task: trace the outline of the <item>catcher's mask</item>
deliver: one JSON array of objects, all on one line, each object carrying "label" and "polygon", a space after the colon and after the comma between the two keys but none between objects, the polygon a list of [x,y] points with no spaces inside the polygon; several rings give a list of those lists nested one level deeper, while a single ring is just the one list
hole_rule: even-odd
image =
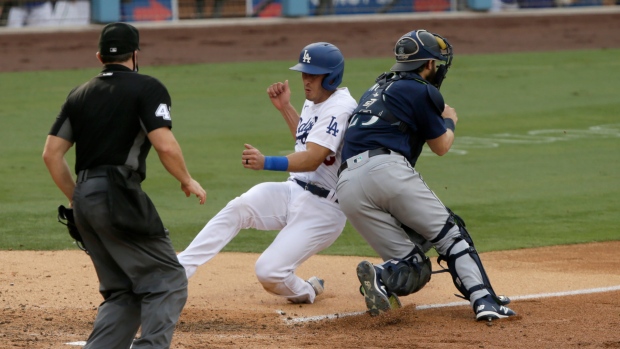
[{"label": "catcher's mask", "polygon": [[453,59],[453,52],[452,47],[447,40],[439,35],[420,29],[408,33],[402,36],[396,43],[394,48],[394,52],[396,59],[396,63],[392,66],[391,71],[398,72],[414,71],[430,60],[436,60],[446,62],[438,67],[435,78],[434,85],[439,89],[443,80],[445,77]]},{"label": "catcher's mask", "polygon": [[342,81],[344,72],[344,58],[341,52],[335,45],[325,42],[318,42],[306,46],[302,50],[299,57],[298,64],[290,68],[292,70],[315,75],[327,74],[322,83],[322,87],[326,90],[331,91],[336,90]]}]

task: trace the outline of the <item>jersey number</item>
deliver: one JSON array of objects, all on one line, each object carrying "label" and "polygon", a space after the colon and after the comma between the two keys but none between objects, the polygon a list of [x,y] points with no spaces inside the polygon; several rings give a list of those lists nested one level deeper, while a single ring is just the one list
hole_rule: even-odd
[{"label": "jersey number", "polygon": [[171,118],[168,106],[164,103],[163,103],[159,105],[155,113],[155,114],[157,117],[161,117],[165,120],[171,120]]},{"label": "jersey number", "polygon": [[[379,120],[379,117],[373,115],[368,121],[361,123],[361,126],[366,126],[371,125],[375,123]],[[357,123],[359,119],[360,114],[356,114],[352,119],[348,127],[354,127]]]}]

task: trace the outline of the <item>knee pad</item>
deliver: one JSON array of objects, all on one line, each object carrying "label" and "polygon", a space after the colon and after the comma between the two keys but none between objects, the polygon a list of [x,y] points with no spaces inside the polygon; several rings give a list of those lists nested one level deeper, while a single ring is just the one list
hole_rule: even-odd
[{"label": "knee pad", "polygon": [[420,247],[416,245],[413,251],[406,257],[402,259],[391,259],[378,266],[381,270],[380,276],[388,291],[399,296],[405,296],[416,292],[423,288],[430,280],[432,272],[430,260],[424,253]]}]

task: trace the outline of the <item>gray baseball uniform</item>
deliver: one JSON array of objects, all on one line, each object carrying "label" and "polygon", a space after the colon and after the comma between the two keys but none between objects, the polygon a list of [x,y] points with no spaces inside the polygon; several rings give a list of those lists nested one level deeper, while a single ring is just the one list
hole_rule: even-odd
[{"label": "gray baseball uniform", "polygon": [[[357,271],[368,308],[372,315],[400,306],[397,297],[416,292],[430,280],[430,263],[419,244],[431,242],[441,258],[446,260],[455,285],[474,308],[477,318],[500,318],[515,315],[513,311],[503,306],[510,300],[495,295],[471,239],[461,219],[444,206],[415,169],[415,165],[425,143],[429,142],[431,149],[440,155],[444,155],[452,144],[457,114],[447,105],[438,89],[452,60],[451,46],[443,37],[419,29],[406,34],[397,41],[395,48],[396,63],[391,69],[394,73],[382,74],[360,99],[358,106],[352,116],[346,133],[337,191],[341,208],[351,223],[381,257],[385,262],[377,267],[364,260],[359,264]],[[436,60],[447,62],[437,68]]]}]

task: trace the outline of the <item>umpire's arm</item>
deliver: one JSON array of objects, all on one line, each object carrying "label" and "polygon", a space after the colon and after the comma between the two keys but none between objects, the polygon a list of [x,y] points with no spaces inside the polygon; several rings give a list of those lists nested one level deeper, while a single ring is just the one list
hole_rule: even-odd
[{"label": "umpire's arm", "polygon": [[71,204],[73,195],[75,187],[75,183],[72,177],[70,169],[64,157],[68,150],[72,147],[73,143],[66,140],[58,136],[48,135],[45,144],[42,156],[46,166],[52,177],[55,183],[58,187],[68,199]]},{"label": "umpire's arm", "polygon": [[206,191],[190,175],[185,163],[181,148],[169,127],[160,127],[148,133],[149,140],[157,152],[161,162],[167,171],[177,179],[181,184],[181,188],[185,193],[188,198],[193,193],[199,198],[200,204],[204,204],[206,200]]}]

